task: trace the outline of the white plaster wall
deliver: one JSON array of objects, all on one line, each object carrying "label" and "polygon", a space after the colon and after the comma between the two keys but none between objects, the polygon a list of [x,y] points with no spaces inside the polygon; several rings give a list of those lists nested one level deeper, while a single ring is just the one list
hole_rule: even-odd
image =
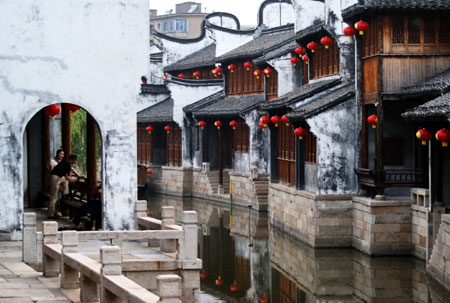
[{"label": "white plaster wall", "polygon": [[324,11],[325,13],[324,3],[319,1],[307,0],[291,0],[294,4],[295,10],[295,16],[297,16],[295,20],[295,32],[297,32],[308,27],[312,25],[314,20],[324,20]]},{"label": "white plaster wall", "polygon": [[288,3],[283,3],[275,3],[269,4],[264,7],[263,14],[263,24],[270,28],[294,23],[295,19],[295,10],[293,5]]},{"label": "white plaster wall", "polygon": [[267,62],[275,68],[278,74],[278,84],[277,88],[278,96],[281,96],[285,94],[294,90],[301,83],[300,80],[296,84],[296,74],[300,75],[301,70],[303,62],[300,62],[294,67],[290,60],[291,56],[289,53],[278,58],[270,60]]},{"label": "white plaster wall", "polygon": [[358,0],[339,0],[341,1],[342,9],[345,9],[353,5],[358,3]]},{"label": "white plaster wall", "polygon": [[216,58],[248,42],[253,39],[252,33],[244,34],[236,34],[223,31],[216,29],[212,29],[212,35],[216,43]]},{"label": "white plaster wall", "polygon": [[144,0],[58,0],[22,0],[18,1],[0,0],[0,31],[2,35],[0,46],[0,124],[0,160],[1,197],[0,231],[10,233],[13,239],[20,238],[21,221],[23,202],[23,153],[22,137],[26,125],[33,115],[48,104],[63,102],[69,102],[82,106],[96,119],[100,127],[103,143],[102,165],[104,190],[104,228],[125,229],[133,227],[133,211],[136,198],[136,96],[139,91],[140,76],[147,73],[149,48],[148,1]]},{"label": "white plaster wall", "polygon": [[259,117],[257,110],[253,110],[244,117],[245,122],[249,127],[250,144],[249,149],[250,169],[257,168],[259,173],[267,174],[269,170],[270,164],[270,147],[270,129],[267,128],[264,132],[258,127],[260,115]]},{"label": "white plaster wall", "polygon": [[169,96],[169,94],[145,94],[137,96],[137,100],[136,111],[139,112],[160,102],[167,99]]},{"label": "white plaster wall", "polygon": [[175,41],[168,40],[164,39],[160,39],[163,50],[163,66],[169,65],[180,60],[185,57],[206,47],[214,42],[211,38],[209,34],[206,34],[202,40],[196,42],[182,43]]},{"label": "white plaster wall", "polygon": [[212,24],[226,28],[238,30],[238,26],[235,20],[232,18],[224,16],[215,16],[207,19]]}]

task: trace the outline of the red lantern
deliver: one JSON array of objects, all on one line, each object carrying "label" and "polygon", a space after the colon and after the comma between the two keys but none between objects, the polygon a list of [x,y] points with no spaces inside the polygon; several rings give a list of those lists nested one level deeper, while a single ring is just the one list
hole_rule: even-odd
[{"label": "red lantern", "polygon": [[163,75],[163,79],[164,81],[168,79],[168,76],[167,75]]},{"label": "red lantern", "polygon": [[437,131],[435,136],[438,141],[441,142],[441,143],[443,147],[447,147],[450,140],[450,131],[444,128],[438,131]]},{"label": "red lantern", "polygon": [[299,59],[296,57],[292,57],[290,60],[290,62],[294,65],[292,66],[296,66],[299,62]]},{"label": "red lantern", "polygon": [[239,287],[235,279],[234,282],[230,285],[230,289],[233,293],[234,292],[239,290]]},{"label": "red lantern", "polygon": [[145,128],[148,133],[151,134],[154,130],[155,129],[151,126],[148,126]]},{"label": "red lantern", "polygon": [[376,115],[372,115],[367,118],[367,122],[372,125],[372,128],[376,128],[376,127],[378,120],[377,116]]},{"label": "red lantern", "polygon": [[420,129],[416,132],[416,137],[420,140],[422,141],[422,145],[426,145],[426,141],[429,141],[432,137],[433,136],[432,132],[424,128]]},{"label": "red lantern", "polygon": [[300,138],[298,139],[303,139],[303,138],[307,133],[306,129],[302,128],[303,127],[299,127],[294,130],[294,134]]},{"label": "red lantern", "polygon": [[77,105],[71,104],[65,104],[65,108],[70,111],[72,116],[73,116],[77,113],[75,112],[78,111],[81,107]]},{"label": "red lantern", "polygon": [[142,76],[141,79],[141,83],[143,84],[147,84],[147,78],[144,76]]},{"label": "red lantern", "polygon": [[229,69],[232,74],[236,69],[236,66],[234,64],[230,64],[229,66],[228,64],[228,71]]},{"label": "red lantern", "polygon": [[237,126],[237,122],[234,120],[229,123],[229,124],[233,129],[234,130],[235,130]]},{"label": "red lantern", "polygon": [[285,125],[288,126],[289,126],[289,121],[287,117],[285,116],[287,115],[283,115],[281,118],[281,121],[287,124]]},{"label": "red lantern", "polygon": [[251,69],[252,65],[252,63],[248,61],[243,64],[245,69],[248,71]]},{"label": "red lantern", "polygon": [[369,24],[366,22],[361,20],[357,22],[356,22],[354,26],[356,30],[357,29],[358,30],[360,35],[363,35],[365,30],[366,31],[367,31],[369,27]]},{"label": "red lantern", "polygon": [[311,50],[311,51],[313,54],[318,47],[318,44],[314,41],[311,41],[311,42],[307,44],[307,48]]},{"label": "red lantern", "polygon": [[217,75],[217,71],[218,70],[214,69],[210,72],[216,77]]},{"label": "red lantern", "polygon": [[265,293],[259,298],[259,302],[262,303],[268,303],[269,301],[267,297],[267,294]]},{"label": "red lantern", "polygon": [[181,74],[178,74],[178,78],[182,79],[186,78],[185,77],[183,73],[179,73]]},{"label": "red lantern", "polygon": [[193,75],[196,79],[200,79],[199,78],[201,74],[199,71],[197,71],[193,73]]},{"label": "red lantern", "polygon": [[147,173],[148,175],[152,174],[152,171],[149,169],[147,169]]},{"label": "red lantern", "polygon": [[262,130],[263,131],[265,131],[266,127],[267,129],[267,124],[266,124],[262,122],[261,123],[260,121],[259,126]]},{"label": "red lantern", "polygon": [[203,271],[203,269],[200,273],[200,277],[201,279],[205,279],[207,276],[206,272]]},{"label": "red lantern", "polygon": [[274,127],[278,127],[278,123],[279,124],[281,119],[280,118],[278,115],[273,116],[271,118],[271,122],[276,126]]},{"label": "red lantern", "polygon": [[220,120],[218,120],[214,122],[214,125],[218,128],[216,129],[220,129],[223,124]]},{"label": "red lantern", "polygon": [[169,134],[172,128],[171,126],[167,125],[164,127],[164,129],[167,133],[168,134]]},{"label": "red lantern", "polygon": [[305,63],[306,64],[310,63],[309,62],[309,57],[306,55],[305,54],[302,58],[302,59]]},{"label": "red lantern", "polygon": [[218,275],[218,279],[216,279],[215,284],[219,286],[223,284],[223,280],[220,275],[219,277]]},{"label": "red lantern", "polygon": [[218,76],[221,76],[223,72],[223,68],[219,66],[219,67],[216,68],[216,72]]},{"label": "red lantern", "polygon": [[271,77],[270,76],[273,72],[274,71],[270,68],[265,68],[263,71],[267,78]]},{"label": "red lantern", "polygon": [[206,126],[206,122],[204,121],[199,121],[198,126],[202,129],[204,129]]},{"label": "red lantern", "polygon": [[262,74],[261,70],[258,69],[253,72],[254,76],[258,77],[256,78],[259,79],[259,78]]},{"label": "red lantern", "polygon": [[261,122],[267,125],[269,122],[270,124],[270,118],[267,116],[261,116],[260,119]]},{"label": "red lantern", "polygon": [[44,111],[45,115],[47,115],[49,116],[51,120],[55,120],[55,116],[59,114],[61,112],[61,108],[60,106],[56,104],[53,104],[46,107],[45,107]]},{"label": "red lantern", "polygon": [[296,54],[299,55],[300,58],[305,52],[305,48],[301,46],[300,46],[296,48],[295,51]]},{"label": "red lantern", "polygon": [[343,31],[345,35],[351,39],[351,37],[355,35],[356,33],[356,32],[355,28],[354,28],[350,26],[349,26],[345,28],[344,29]]},{"label": "red lantern", "polygon": [[327,50],[332,43],[332,39],[329,37],[327,36],[325,36],[320,40],[321,44],[325,46],[325,50],[326,48]]}]

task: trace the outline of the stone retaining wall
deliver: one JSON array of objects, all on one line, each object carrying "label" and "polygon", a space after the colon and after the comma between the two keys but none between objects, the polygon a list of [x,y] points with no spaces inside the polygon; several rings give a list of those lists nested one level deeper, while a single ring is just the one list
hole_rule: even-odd
[{"label": "stone retaining wall", "polygon": [[427,271],[429,275],[439,282],[450,292],[450,215],[448,214],[446,215],[442,215],[442,221],[433,249],[430,261],[427,267]]},{"label": "stone retaining wall", "polygon": [[268,197],[269,177],[266,175],[251,176],[251,174],[230,173],[231,183],[232,181],[233,196],[233,200],[238,204],[245,205],[252,205],[253,208],[257,210],[267,210]]},{"label": "stone retaining wall", "polygon": [[424,260],[426,259],[427,239],[427,215],[428,211],[427,207],[415,205],[411,205],[412,217],[412,243],[413,247],[412,254],[418,258]]}]

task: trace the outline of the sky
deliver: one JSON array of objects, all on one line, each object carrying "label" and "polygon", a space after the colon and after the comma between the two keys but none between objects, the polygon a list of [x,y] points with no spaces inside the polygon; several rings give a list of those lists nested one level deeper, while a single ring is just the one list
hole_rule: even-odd
[{"label": "sky", "polygon": [[[193,2],[197,2],[202,4],[202,12],[205,12],[205,7],[207,13],[218,12],[227,12],[235,15],[239,20],[241,25],[257,25],[257,15],[259,7],[263,0],[192,0]],[[149,0],[151,10],[152,9],[158,9],[158,16],[171,9],[175,12],[175,4],[186,2],[189,0]]]}]

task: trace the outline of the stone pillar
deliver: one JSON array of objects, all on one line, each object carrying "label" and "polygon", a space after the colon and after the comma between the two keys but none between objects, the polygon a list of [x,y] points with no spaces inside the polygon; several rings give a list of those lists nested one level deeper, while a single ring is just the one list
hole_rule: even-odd
[{"label": "stone pillar", "polygon": [[196,211],[184,211],[182,221],[183,225],[184,237],[184,260],[196,260],[197,258],[197,213]]},{"label": "stone pillar", "polygon": [[[174,225],[175,223],[175,208],[172,206],[163,206],[162,209],[162,214],[161,229],[164,230],[168,229],[166,225]],[[177,251],[176,250],[176,240],[174,239],[170,239],[168,240],[164,239],[160,242],[161,247],[161,251],[169,253]]]},{"label": "stone pillar", "polygon": [[37,246],[36,223],[36,213],[23,213],[23,231],[22,229],[23,236],[23,243],[22,248],[23,258],[23,262],[34,263],[38,261],[37,256]]},{"label": "stone pillar", "polygon": [[146,217],[147,215],[147,201],[145,200],[137,200],[136,205],[135,203],[135,208],[136,228],[138,230],[143,228],[139,228],[137,218],[142,217]]},{"label": "stone pillar", "polygon": [[74,269],[71,267],[65,264],[66,253],[74,253],[78,252],[78,235],[76,231],[62,231],[62,245],[63,245],[61,257],[60,268],[61,275],[60,282],[61,288],[66,289],[75,289],[79,288],[79,283],[78,270]]},{"label": "stone pillar", "polygon": [[180,299],[182,293],[181,286],[181,278],[177,275],[157,275],[157,292],[160,298],[158,302],[163,303],[179,303],[183,302]]},{"label": "stone pillar", "polygon": [[116,296],[111,292],[103,287],[103,280],[105,275],[122,275],[121,262],[121,251],[120,247],[116,246],[104,246],[100,248],[100,261],[102,265],[101,272],[101,284],[100,288],[101,292],[101,302],[116,303],[122,303],[122,300]]},{"label": "stone pillar", "polygon": [[[57,231],[58,227],[57,222],[53,221],[43,221],[43,238],[42,245],[49,244],[57,244],[58,242],[57,235]],[[45,252],[44,247],[42,248],[43,254],[43,273],[45,277],[55,277],[59,276],[59,272],[58,261],[50,257],[43,252]]]}]

